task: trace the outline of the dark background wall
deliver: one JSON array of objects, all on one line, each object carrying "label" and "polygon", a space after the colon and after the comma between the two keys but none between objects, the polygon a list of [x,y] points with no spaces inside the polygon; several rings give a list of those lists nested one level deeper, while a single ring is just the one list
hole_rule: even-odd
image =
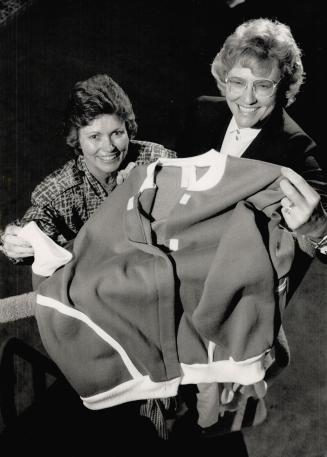
[{"label": "dark background wall", "polygon": [[[29,204],[31,190],[47,174],[70,158],[61,135],[61,123],[68,92],[75,82],[100,72],[108,73],[121,84],[132,100],[139,124],[138,138],[159,142],[173,148],[188,104],[195,96],[202,94],[216,94],[217,90],[210,72],[210,64],[226,37],[241,21],[256,17],[272,17],[288,23],[304,53],[303,59],[307,77],[307,82],[289,112],[308,133],[322,146],[325,142],[325,110],[326,104],[325,75],[327,18],[323,11],[323,2],[298,0],[271,1],[248,0],[234,8],[229,8],[226,1],[218,0],[34,0],[26,10],[0,27],[0,227],[22,215]],[[290,308],[289,329],[294,364],[272,392],[270,407],[273,411],[273,420],[260,431],[266,438],[274,437],[274,451],[260,448],[259,435],[249,434],[249,446],[260,449],[258,456],[289,456],[321,457],[323,447],[327,451],[323,412],[326,408],[325,352],[327,348],[325,303],[326,295],[326,265],[316,260],[294,300],[296,304]],[[0,298],[24,292],[30,288],[29,270],[25,267],[12,266],[1,255],[0,260]],[[24,323],[0,329],[0,336],[12,332],[19,335],[31,333],[34,324]],[[327,160],[323,146],[320,158],[322,166],[327,170]],[[282,436],[284,448],[277,447],[278,434]],[[303,454],[291,445],[292,441],[304,449]],[[296,421],[301,421],[300,429],[293,428]]]}]

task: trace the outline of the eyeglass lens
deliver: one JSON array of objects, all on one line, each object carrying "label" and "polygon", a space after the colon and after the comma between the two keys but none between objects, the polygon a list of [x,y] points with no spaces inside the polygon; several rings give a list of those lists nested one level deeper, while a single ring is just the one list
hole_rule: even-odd
[{"label": "eyeglass lens", "polygon": [[[274,91],[275,85],[273,81],[266,79],[256,80],[252,82],[252,86],[254,94],[259,98],[262,97],[268,97],[272,96]],[[229,90],[232,95],[237,96],[242,94],[248,85],[250,83],[246,80],[241,78],[232,77],[225,79]]]}]

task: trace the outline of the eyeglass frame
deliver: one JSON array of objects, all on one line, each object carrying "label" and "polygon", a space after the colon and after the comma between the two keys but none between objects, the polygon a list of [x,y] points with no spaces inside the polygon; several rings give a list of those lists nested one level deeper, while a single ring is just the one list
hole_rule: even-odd
[{"label": "eyeglass frame", "polygon": [[273,96],[275,92],[276,87],[277,87],[281,80],[280,78],[280,80],[276,82],[267,78],[259,79],[252,81],[252,83],[249,81],[247,81],[243,78],[242,78],[235,76],[230,76],[232,77],[226,76],[225,81],[226,86],[228,83],[228,79],[231,78],[237,78],[241,80],[246,81],[246,85],[245,86],[240,94],[241,95],[247,88],[250,82],[252,85],[252,92],[256,95],[254,96],[258,97],[255,91],[255,88],[254,83],[257,81],[268,81],[272,83],[273,84],[272,91],[271,95],[269,95],[261,97],[259,95],[259,98],[269,98]]}]

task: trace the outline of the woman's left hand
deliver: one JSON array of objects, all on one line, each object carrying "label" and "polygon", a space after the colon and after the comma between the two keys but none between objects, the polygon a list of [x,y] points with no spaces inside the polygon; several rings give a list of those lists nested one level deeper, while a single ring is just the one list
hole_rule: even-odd
[{"label": "woman's left hand", "polygon": [[301,176],[289,168],[282,167],[281,172],[284,178],[280,181],[280,186],[285,196],[281,201],[282,207],[282,213],[289,228],[299,234],[304,235],[317,240],[323,237],[327,232],[327,216],[320,202],[320,196]]}]

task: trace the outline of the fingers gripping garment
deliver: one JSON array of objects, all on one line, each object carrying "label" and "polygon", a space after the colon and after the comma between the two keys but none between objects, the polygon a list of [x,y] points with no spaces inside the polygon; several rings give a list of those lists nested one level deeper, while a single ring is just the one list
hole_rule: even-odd
[{"label": "fingers gripping garment", "polygon": [[258,161],[225,156],[213,150],[200,156],[184,159],[160,159],[151,165],[137,167],[130,176],[98,209],[80,231],[73,245],[73,259],[39,286],[36,315],[42,340],[48,352],[83,399],[85,405],[94,410],[138,399],[175,396],[180,385],[216,382],[235,382],[246,386],[263,380],[265,355],[271,349],[283,309],[276,290],[291,268],[294,248],[292,236],[280,226],[280,202],[282,195],[279,186],[280,170],[278,166]]},{"label": "fingers gripping garment", "polygon": [[56,269],[65,264],[72,258],[72,254],[68,251],[57,244],[40,229],[34,221],[31,221],[24,226],[19,233],[20,238],[21,237],[32,245],[34,250],[34,261],[32,265],[32,269],[35,274],[42,276],[51,276]]}]

